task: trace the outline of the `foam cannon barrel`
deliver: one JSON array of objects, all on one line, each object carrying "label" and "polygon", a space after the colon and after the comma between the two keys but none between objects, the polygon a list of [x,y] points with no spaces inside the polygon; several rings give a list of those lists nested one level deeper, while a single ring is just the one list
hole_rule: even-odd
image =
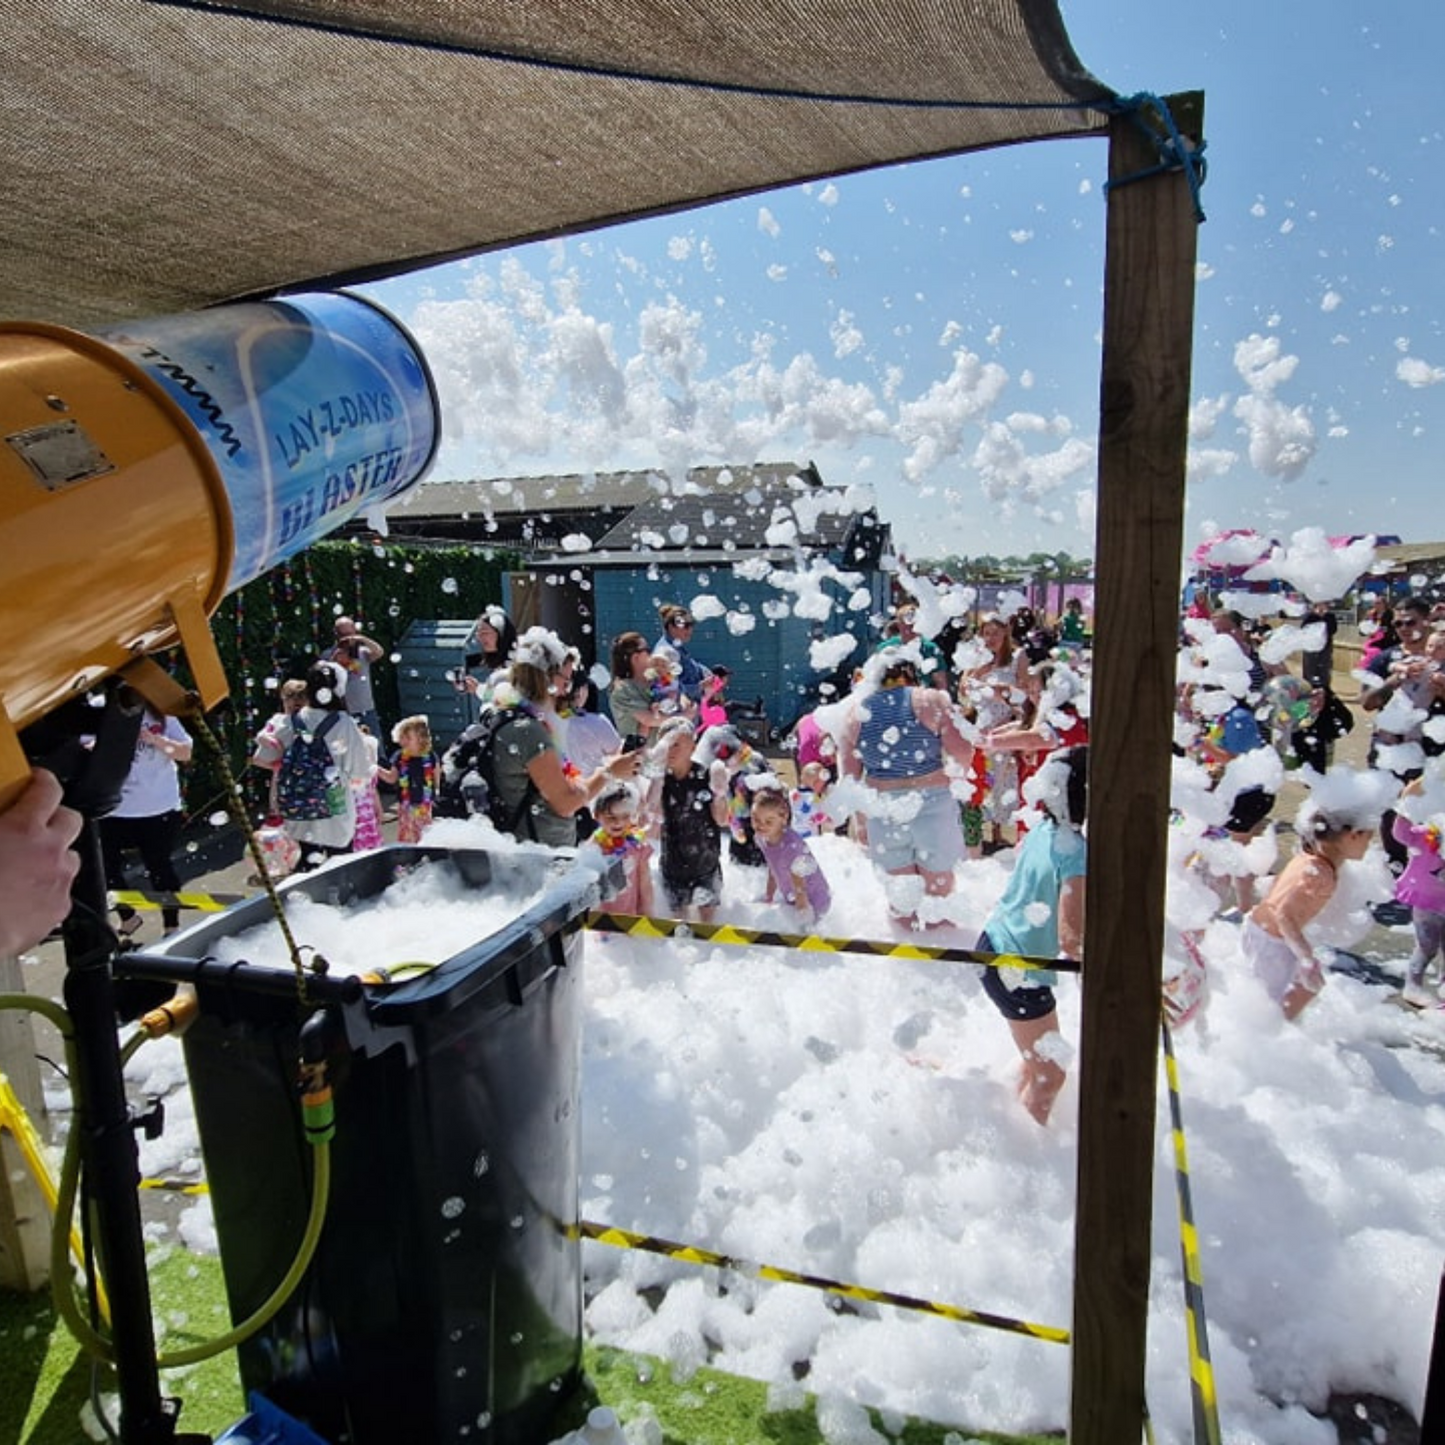
[{"label": "foam cannon barrel", "polygon": [[184,649],[203,705],[209,709],[229,691],[206,621],[223,597],[369,509],[398,495],[426,474],[439,442],[439,412],[431,375],[412,337],[388,313],[356,296],[337,292],[130,322],[92,336],[42,323],[0,323],[0,579],[7,635],[0,653],[0,808],[9,804],[29,774],[19,733],[112,674],[144,673],[146,655],[178,644]]}]

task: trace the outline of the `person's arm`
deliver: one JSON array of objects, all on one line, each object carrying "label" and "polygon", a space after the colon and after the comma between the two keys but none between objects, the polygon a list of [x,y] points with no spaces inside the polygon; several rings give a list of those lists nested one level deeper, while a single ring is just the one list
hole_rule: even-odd
[{"label": "person's arm", "polygon": [[1389,675],[1388,664],[1384,664],[1384,655],[1380,654],[1366,665],[1361,681],[1360,707],[1367,712],[1374,712],[1384,707],[1399,686],[1398,682]]},{"label": "person's arm", "polygon": [[172,718],[166,717],[162,733],[153,733],[143,726],[139,735],[140,743],[160,753],[174,763],[183,764],[190,762],[193,752],[193,742],[182,726]]},{"label": "person's arm", "polygon": [[79,856],[70,847],[82,828],[82,815],[64,806],[61,785],[52,773],[38,768],[21,796],[0,817],[0,955],[12,956],[40,942],[69,913],[71,884],[79,868]]},{"label": "person's arm", "polygon": [[860,781],[863,775],[862,761],[858,752],[857,743],[861,721],[856,703],[846,713],[837,743],[837,763],[842,776]]},{"label": "person's arm", "polygon": [[629,681],[614,682],[612,702],[614,714],[622,732],[649,734],[666,720],[668,715],[660,712],[650,700],[650,694],[636,684]]},{"label": "person's arm", "polygon": [[945,754],[966,770],[972,762],[975,750],[973,744],[964,734],[960,728],[950,696],[946,693],[926,688],[914,688],[911,698],[913,709],[920,721],[939,735]]},{"label": "person's arm", "polygon": [[[291,724],[286,720],[274,727],[269,722],[257,736],[253,745],[254,750],[250,762],[254,766],[270,770],[277,769],[291,739]],[[286,736],[284,741],[280,735],[284,729]]]},{"label": "person's arm", "polygon": [[997,729],[984,732],[979,746],[986,752],[1001,751],[1030,751],[1054,748],[1058,743],[1058,734],[1046,724],[1038,723],[1031,727],[1025,727],[1019,724],[1006,724]]},{"label": "person's arm", "polygon": [[1060,952],[1062,956],[1076,961],[1083,961],[1085,926],[1085,877],[1080,875],[1067,879],[1061,886],[1058,908],[1058,928]]},{"label": "person's arm", "polygon": [[357,632],[352,634],[352,638],[360,649],[366,656],[369,661],[376,661],[382,657],[384,650],[378,642],[366,635]]},{"label": "person's arm", "polygon": [[724,762],[716,761],[709,768],[709,779],[711,787],[711,814],[716,825],[720,828],[731,828],[730,792],[732,785],[732,778]]},{"label": "person's arm", "polygon": [[608,781],[633,776],[642,758],[639,752],[617,754],[585,779],[576,782],[566,776],[560,755],[554,747],[549,746],[538,750],[526,764],[527,773],[547,806],[560,817],[572,816],[590,803]]},{"label": "person's arm", "polygon": [[644,916],[653,916],[655,909],[653,882],[651,872],[652,848],[645,844],[639,851],[634,864],[637,871],[637,897],[640,913]]}]

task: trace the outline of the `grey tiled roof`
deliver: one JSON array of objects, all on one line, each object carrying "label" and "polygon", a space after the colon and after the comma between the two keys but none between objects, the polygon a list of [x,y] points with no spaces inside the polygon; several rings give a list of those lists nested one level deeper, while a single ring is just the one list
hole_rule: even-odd
[{"label": "grey tiled roof", "polygon": [[852,505],[841,488],[827,486],[814,468],[781,461],[747,466],[694,468],[678,479],[656,470],[422,483],[388,509],[388,519],[402,531],[423,530],[429,521],[455,535],[458,523],[475,522],[478,536],[521,541],[537,555],[569,553],[564,538],[586,536],[592,553],[625,554],[670,552],[747,553],[792,547],[794,534],[804,545],[830,551],[840,547],[854,519]]}]

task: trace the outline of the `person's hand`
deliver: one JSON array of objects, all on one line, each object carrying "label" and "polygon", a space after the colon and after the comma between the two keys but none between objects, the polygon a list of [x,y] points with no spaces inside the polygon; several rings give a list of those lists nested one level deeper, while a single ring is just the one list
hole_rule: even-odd
[{"label": "person's hand", "polygon": [[604,771],[611,777],[617,779],[633,778],[637,773],[643,758],[643,749],[635,749],[631,751],[618,753],[610,757],[604,767]]},{"label": "person's hand", "polygon": [[79,857],[69,846],[81,831],[82,817],[62,804],[62,788],[52,773],[37,769],[19,799],[0,816],[0,955],[13,955],[41,941],[69,913],[71,884],[79,868]]}]

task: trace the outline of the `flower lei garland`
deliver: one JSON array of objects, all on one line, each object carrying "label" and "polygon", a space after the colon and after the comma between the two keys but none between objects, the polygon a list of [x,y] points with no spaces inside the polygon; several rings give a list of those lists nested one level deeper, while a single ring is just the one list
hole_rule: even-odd
[{"label": "flower lei garland", "polygon": [[422,779],[419,796],[412,798],[413,772],[410,764],[417,760],[415,755],[409,755],[403,752],[399,760],[398,795],[400,804],[414,810],[418,808],[430,807],[434,804],[436,796],[436,785],[437,761],[435,753],[431,752],[423,756]]},{"label": "flower lei garland", "polygon": [[620,834],[613,834],[599,827],[593,836],[593,840],[605,857],[627,857],[638,853],[648,845],[645,830],[639,827],[630,829]]}]

